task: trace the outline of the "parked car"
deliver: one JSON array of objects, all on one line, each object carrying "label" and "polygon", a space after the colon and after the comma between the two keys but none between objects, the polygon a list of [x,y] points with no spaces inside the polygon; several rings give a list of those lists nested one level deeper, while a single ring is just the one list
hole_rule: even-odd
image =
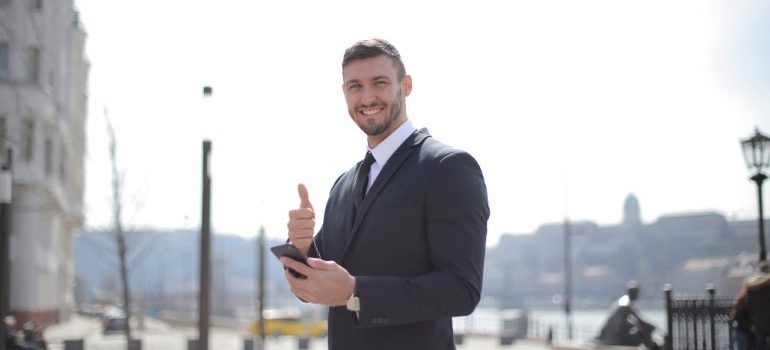
[{"label": "parked car", "polygon": [[124,313],[121,309],[113,307],[109,307],[104,310],[101,318],[102,328],[102,333],[106,335],[107,334],[114,334],[125,333],[127,327],[126,318]]},{"label": "parked car", "polygon": [[117,334],[126,332],[126,317],[111,317],[105,319],[102,324],[102,333],[106,335],[107,334]]},{"label": "parked car", "polygon": [[[294,336],[321,337],[326,337],[328,329],[326,321],[313,318],[309,316],[303,316],[299,310],[287,309],[278,309],[274,310],[264,310],[265,326],[265,335],[276,337],[283,335]],[[259,335],[259,322],[255,321],[250,328],[253,335]]]}]

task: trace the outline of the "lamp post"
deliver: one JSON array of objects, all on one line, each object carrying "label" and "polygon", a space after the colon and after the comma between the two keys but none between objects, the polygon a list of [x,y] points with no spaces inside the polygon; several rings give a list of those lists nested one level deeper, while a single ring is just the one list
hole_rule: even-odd
[{"label": "lamp post", "polygon": [[760,250],[759,257],[759,261],[766,261],[766,252],[764,236],[763,201],[762,192],[762,185],[767,176],[763,173],[763,169],[767,168],[770,164],[770,138],[760,133],[758,128],[755,128],[755,133],[749,138],[741,141],[745,161],[749,170],[756,170],[756,172],[750,179],[754,181],[757,185],[758,196],[759,224],[759,246]]},{"label": "lamp post", "polygon": [[[10,273],[11,261],[10,257],[11,211],[13,185],[12,172],[12,150],[8,148],[6,161],[0,168],[0,318],[10,315]],[[5,350],[5,345],[0,343],[0,350]]]},{"label": "lamp post", "polygon": [[571,308],[572,290],[572,242],[571,244],[572,236],[571,224],[568,217],[565,216],[564,223],[564,301],[565,318],[567,330],[567,339],[572,341],[573,337],[573,328]]},{"label": "lamp post", "polygon": [[258,315],[259,333],[255,338],[259,339],[258,344],[260,345],[254,347],[254,350],[265,350],[265,324],[264,313],[265,291],[265,235],[265,231],[264,226],[261,226],[259,231],[258,242],[258,262],[259,266],[258,277],[259,284],[258,289]]},{"label": "lamp post", "polygon": [[[199,336],[197,349],[204,350],[209,350],[210,299],[210,253],[211,231],[210,214],[211,216],[211,175],[210,162],[212,143],[209,139],[204,139],[202,143],[202,207],[200,235],[200,278],[199,307],[199,322],[198,326]],[[204,86],[203,91],[204,98],[210,98],[213,91],[210,86]]]}]

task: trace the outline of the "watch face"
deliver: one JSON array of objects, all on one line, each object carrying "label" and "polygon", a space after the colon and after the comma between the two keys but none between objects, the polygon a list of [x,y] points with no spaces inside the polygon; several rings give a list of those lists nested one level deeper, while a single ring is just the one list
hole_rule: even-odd
[{"label": "watch face", "polygon": [[352,296],[351,298],[347,300],[346,305],[347,309],[350,311],[360,311],[360,301],[358,297],[356,296]]}]

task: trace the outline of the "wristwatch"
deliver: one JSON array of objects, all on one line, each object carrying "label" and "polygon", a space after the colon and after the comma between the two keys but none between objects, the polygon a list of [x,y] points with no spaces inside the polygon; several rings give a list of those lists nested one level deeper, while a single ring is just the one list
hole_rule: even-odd
[{"label": "wristwatch", "polygon": [[346,306],[347,310],[351,312],[353,319],[354,323],[357,324],[359,319],[360,304],[360,300],[357,294],[357,281],[355,277],[353,277],[353,290],[350,297],[346,301]]},{"label": "wristwatch", "polygon": [[346,301],[346,306],[349,311],[357,312],[355,313],[357,314],[360,310],[360,301],[359,297],[354,294]]},{"label": "wristwatch", "polygon": [[359,320],[360,302],[360,300],[358,296],[356,296],[355,291],[351,296],[346,302],[346,307],[351,313],[353,317],[354,323],[357,324]]}]

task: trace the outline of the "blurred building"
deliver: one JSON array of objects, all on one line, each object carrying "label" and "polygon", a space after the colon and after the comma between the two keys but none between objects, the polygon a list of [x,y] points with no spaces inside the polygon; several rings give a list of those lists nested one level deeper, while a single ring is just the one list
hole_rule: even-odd
[{"label": "blurred building", "polygon": [[[589,221],[571,222],[572,245],[573,295],[575,307],[605,307],[624,291],[629,280],[637,280],[641,285],[643,298],[648,298],[653,305],[660,305],[664,285],[671,284],[676,293],[703,293],[708,283],[717,286],[717,295],[731,297],[736,295],[743,279],[753,272],[758,256],[758,220],[728,220],[723,214],[714,212],[688,212],[663,215],[651,222],[643,222],[639,200],[632,193],[624,200],[622,220],[616,224],[602,225]],[[564,222],[545,223],[530,234],[504,234],[496,247],[487,248],[484,279],[486,296],[501,299],[494,302],[507,307],[526,305],[544,307],[553,306],[553,296],[564,291]],[[765,220],[765,228],[770,230],[770,220]]]},{"label": "blurred building", "polygon": [[86,108],[86,85],[89,66],[84,53],[86,34],[80,22],[72,0],[0,0],[0,150],[0,164],[8,163],[7,150],[12,150],[13,197],[10,207],[11,228],[8,237],[4,237],[9,244],[8,262],[9,266],[8,308],[22,322],[32,318],[43,325],[68,319],[73,306],[73,235],[83,222],[84,165]]}]

